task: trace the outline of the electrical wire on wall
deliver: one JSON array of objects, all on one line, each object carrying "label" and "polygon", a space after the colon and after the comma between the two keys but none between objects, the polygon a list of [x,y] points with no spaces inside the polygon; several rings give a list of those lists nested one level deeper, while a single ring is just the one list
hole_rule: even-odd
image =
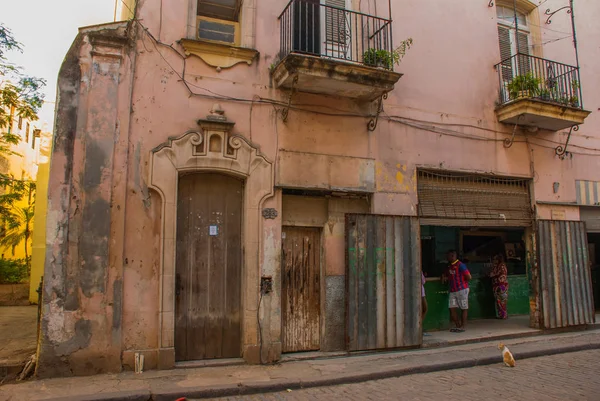
[{"label": "electrical wire on wall", "polygon": [[[137,19],[131,20],[140,27],[150,40],[156,52],[184,86],[190,96],[220,101],[227,101],[241,103],[249,103],[252,109],[255,105],[270,105],[274,107],[288,107],[287,103],[276,99],[264,98],[255,94],[251,99],[234,97],[221,94],[188,81],[186,77],[187,57],[171,44],[164,43],[159,40]],[[491,142],[504,142],[504,139],[499,139],[465,133],[447,128],[451,126],[458,127],[467,127],[492,133],[509,136],[510,132],[495,130],[474,125],[465,124],[436,122],[416,119],[400,116],[390,116],[384,112],[380,118],[387,121],[404,125],[423,131],[431,132],[441,135],[463,139]],[[323,111],[323,108],[333,109],[332,107],[320,106],[321,109],[315,109],[312,105],[292,104],[289,109],[296,111],[325,116],[367,119],[374,115],[340,111],[336,112]],[[164,47],[176,54],[183,62],[182,73],[177,70],[160,51],[159,46]],[[588,147],[576,144],[570,144],[571,148],[590,151],[584,152],[570,151],[571,154],[590,156],[600,156],[600,148]],[[545,145],[536,141],[557,145],[561,145],[563,143],[544,138],[535,138],[535,142],[531,141],[530,145],[554,150],[554,146]],[[579,134],[578,137],[587,139],[591,137]],[[527,141],[517,139],[513,142],[524,143]],[[194,88],[206,93],[194,92]],[[132,10],[121,0],[130,11]],[[144,45],[146,41],[142,38]]]}]

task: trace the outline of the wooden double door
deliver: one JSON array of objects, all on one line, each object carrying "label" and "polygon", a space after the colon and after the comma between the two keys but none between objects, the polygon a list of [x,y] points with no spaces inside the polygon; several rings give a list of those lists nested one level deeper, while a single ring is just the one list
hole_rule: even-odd
[{"label": "wooden double door", "polygon": [[175,352],[177,361],[241,357],[241,310],[242,222],[243,182],[235,178],[219,174],[196,173],[180,176],[178,189],[175,295]]}]

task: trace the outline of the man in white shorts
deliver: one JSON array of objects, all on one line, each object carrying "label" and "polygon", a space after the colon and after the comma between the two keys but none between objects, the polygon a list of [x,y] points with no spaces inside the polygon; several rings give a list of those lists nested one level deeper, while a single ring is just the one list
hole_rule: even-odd
[{"label": "man in white shorts", "polygon": [[[450,329],[451,332],[464,332],[466,324],[468,311],[468,303],[469,287],[468,283],[471,279],[471,275],[465,264],[459,261],[455,250],[450,250],[447,255],[447,259],[450,264],[442,277],[442,281],[448,281],[449,285],[449,307],[452,319],[455,327]],[[457,309],[461,308],[461,313],[459,317]]]}]

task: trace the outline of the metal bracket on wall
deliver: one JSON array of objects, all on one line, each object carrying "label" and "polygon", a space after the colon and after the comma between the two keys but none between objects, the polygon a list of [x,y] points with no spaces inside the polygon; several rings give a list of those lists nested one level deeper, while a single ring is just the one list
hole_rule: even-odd
[{"label": "metal bracket on wall", "polygon": [[518,121],[520,117],[520,115],[517,119],[517,122],[514,127],[511,138],[505,138],[504,141],[504,146],[505,148],[509,148],[513,145],[516,132],[518,125]]},{"label": "metal bracket on wall", "polygon": [[298,81],[298,76],[296,75],[293,80],[288,100],[288,104],[287,105],[282,111],[282,118],[283,122],[286,122],[288,117],[289,111],[294,93],[295,87]]},{"label": "metal bracket on wall", "polygon": [[268,219],[275,219],[278,215],[277,210],[273,208],[266,208],[262,210],[262,214],[263,218]]},{"label": "metal bracket on wall", "polygon": [[567,12],[567,14],[571,14],[572,12],[571,6],[569,4],[568,6],[564,6],[552,12],[550,11],[552,10],[548,9],[545,11],[545,15],[548,15],[548,17],[546,21],[546,24],[550,24],[552,23],[551,19],[555,14],[564,9],[568,9]]},{"label": "metal bracket on wall", "polygon": [[562,160],[563,160],[569,155],[572,157],[571,153],[567,151],[572,132],[574,131],[578,131],[580,126],[576,125],[572,126],[569,132],[566,142],[564,146],[560,145],[555,148],[555,154]]},{"label": "metal bracket on wall", "polygon": [[376,129],[378,121],[380,115],[383,110],[383,100],[388,98],[388,94],[386,91],[380,98],[378,102],[377,112],[375,116],[368,122],[367,127],[369,131],[373,131]]}]

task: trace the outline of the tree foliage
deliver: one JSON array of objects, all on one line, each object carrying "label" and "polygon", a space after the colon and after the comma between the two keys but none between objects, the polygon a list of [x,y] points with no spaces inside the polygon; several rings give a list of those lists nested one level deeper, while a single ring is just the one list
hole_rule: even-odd
[{"label": "tree foliage", "polygon": [[[10,29],[9,29],[0,22],[0,129],[4,130],[10,126],[14,117],[19,117],[33,121],[38,119],[37,113],[43,104],[44,96],[40,90],[47,84],[43,79],[25,75],[22,68],[10,62],[7,57],[7,53],[11,51],[23,52],[23,47],[14,37]],[[9,143],[14,143],[16,138],[9,138]]]},{"label": "tree foliage", "polygon": [[5,229],[4,236],[0,240],[0,246],[4,247],[8,249],[12,248],[13,249],[22,244],[24,244],[24,248],[26,260],[29,259],[28,245],[32,236],[34,211],[34,204],[31,203],[23,207],[14,207],[9,211],[10,217],[7,226]]},{"label": "tree foliage", "polygon": [[[12,131],[14,119],[19,118],[30,121],[37,121],[38,113],[43,103],[44,97],[42,90],[46,83],[43,79],[29,76],[24,73],[23,68],[9,61],[9,54],[14,51],[23,52],[23,45],[17,41],[10,29],[0,22],[0,158],[18,154],[13,151],[13,145],[19,145],[21,137]],[[15,239],[17,231],[21,230],[20,235],[30,237],[30,222],[16,230],[16,225],[30,220],[29,214],[33,215],[32,195],[35,190],[35,184],[23,177],[20,179],[13,177],[4,171],[0,171],[0,215],[5,236],[1,241],[10,242],[10,238]],[[25,209],[15,205],[27,195],[29,200]]]}]

